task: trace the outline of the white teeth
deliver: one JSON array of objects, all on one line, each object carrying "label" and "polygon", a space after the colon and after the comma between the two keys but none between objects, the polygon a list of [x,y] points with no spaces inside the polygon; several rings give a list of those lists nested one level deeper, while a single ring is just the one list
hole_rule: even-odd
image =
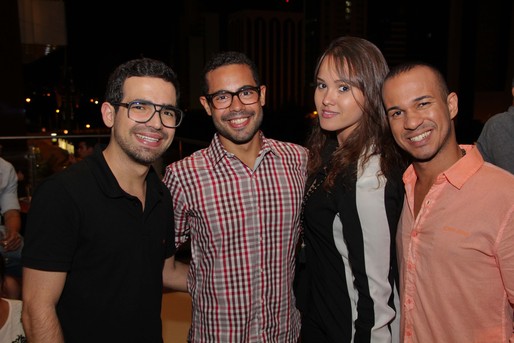
[{"label": "white teeth", "polygon": [[234,119],[230,121],[234,124],[240,124],[246,121],[248,119],[246,118],[241,118],[239,119]]},{"label": "white teeth", "polygon": [[430,131],[426,131],[428,132],[425,132],[417,136],[410,138],[411,141],[418,142],[422,140],[427,137],[430,133]]},{"label": "white teeth", "polygon": [[137,136],[141,139],[145,140],[146,141],[153,142],[157,142],[158,140],[158,139],[145,136],[138,134]]}]

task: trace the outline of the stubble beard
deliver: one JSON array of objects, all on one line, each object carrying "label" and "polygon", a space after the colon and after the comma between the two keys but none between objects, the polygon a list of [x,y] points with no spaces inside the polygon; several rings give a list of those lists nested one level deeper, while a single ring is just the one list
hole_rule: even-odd
[{"label": "stubble beard", "polygon": [[[137,146],[133,144],[127,139],[123,137],[116,131],[114,131],[114,138],[120,147],[123,152],[133,161],[137,163],[142,165],[149,166],[161,157],[168,147],[162,146],[160,150],[148,149],[142,146]],[[128,138],[135,133],[131,130],[129,133]]]},{"label": "stubble beard", "polygon": [[[263,114],[262,109],[259,113],[247,111],[242,112],[244,113],[253,115],[249,118],[250,122],[249,126],[246,126],[240,130],[236,129],[232,129],[229,125],[227,119],[234,117],[234,112],[227,115],[222,117],[219,121],[213,120],[216,131],[222,136],[227,139],[236,144],[243,144],[247,143],[252,140],[255,135],[259,130],[263,120]],[[225,126],[224,123],[228,123]]]}]

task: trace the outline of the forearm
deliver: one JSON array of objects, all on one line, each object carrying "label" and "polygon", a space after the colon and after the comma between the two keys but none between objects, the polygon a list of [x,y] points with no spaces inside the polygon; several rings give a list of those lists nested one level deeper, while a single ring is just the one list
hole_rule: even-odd
[{"label": "forearm", "polygon": [[63,343],[64,339],[63,334],[56,310],[56,305],[60,298],[66,279],[67,274],[63,272],[49,272],[24,267],[23,272],[22,297],[23,303],[22,318],[23,326],[29,342],[34,343]]},{"label": "forearm", "polygon": [[46,308],[35,309],[30,304],[24,303],[23,305],[22,320],[24,329],[28,342],[41,343],[64,343],[64,339],[61,327],[54,308],[44,309]]},{"label": "forearm", "polygon": [[163,286],[166,288],[177,291],[187,292],[187,278],[189,270],[189,264],[181,262],[175,261],[174,257],[166,261],[163,271]]},{"label": "forearm", "polygon": [[4,225],[6,228],[8,233],[14,233],[18,234],[20,232],[21,226],[21,219],[20,212],[17,210],[8,210],[8,211],[4,213],[3,218],[4,216]]},{"label": "forearm", "polygon": [[20,235],[21,221],[20,214],[18,210],[10,210],[4,213],[5,238],[2,241],[3,247],[6,252],[18,250],[22,244],[22,239]]}]

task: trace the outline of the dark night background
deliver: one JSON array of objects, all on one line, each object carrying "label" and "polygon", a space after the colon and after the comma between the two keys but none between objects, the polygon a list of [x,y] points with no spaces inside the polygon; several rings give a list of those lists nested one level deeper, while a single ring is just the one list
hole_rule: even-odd
[{"label": "dark night background", "polygon": [[[264,131],[270,137],[303,143],[307,128],[306,115],[314,109],[311,83],[313,70],[318,55],[333,38],[342,35],[352,35],[366,37],[380,48],[391,66],[405,60],[420,59],[433,63],[446,74],[451,90],[458,92],[460,109],[457,121],[457,132],[461,143],[473,142],[488,117],[507,108],[511,102],[510,83],[514,74],[514,6],[512,0],[493,0],[486,2],[457,0],[424,2],[401,0],[390,1],[358,0],[353,1],[315,0],[210,1],[206,0],[174,1],[147,0],[140,3],[73,0],[39,0],[62,4],[62,15],[52,12],[44,20],[50,27],[61,19],[65,21],[65,44],[51,46],[48,54],[41,53],[50,47],[41,42],[24,42],[24,33],[18,30],[20,11],[13,0],[0,4],[5,19],[0,25],[3,46],[1,67],[9,82],[3,84],[0,99],[0,116],[7,125],[0,125],[0,137],[40,133],[42,128],[60,134],[65,128],[71,134],[105,133],[99,109],[90,99],[102,101],[105,83],[110,72],[119,64],[129,59],[142,56],[161,59],[170,64],[178,74],[181,84],[181,107],[187,111],[185,122],[177,131],[177,137],[206,141],[211,141],[213,130],[210,118],[203,111],[198,100],[200,71],[207,58],[215,51],[231,49],[244,51],[257,62],[263,83],[268,86]],[[37,0],[18,0],[18,3],[31,3]],[[33,98],[30,104],[23,102],[26,97]],[[2,141],[4,147],[10,142]]]}]

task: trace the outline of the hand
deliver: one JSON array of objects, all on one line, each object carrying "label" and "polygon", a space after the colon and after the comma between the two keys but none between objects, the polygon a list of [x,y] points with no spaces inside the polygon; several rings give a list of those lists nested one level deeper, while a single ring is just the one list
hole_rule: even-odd
[{"label": "hand", "polygon": [[5,252],[14,251],[20,248],[22,244],[22,239],[20,235],[18,233],[11,230],[6,230],[6,235],[4,239],[0,241]]}]

